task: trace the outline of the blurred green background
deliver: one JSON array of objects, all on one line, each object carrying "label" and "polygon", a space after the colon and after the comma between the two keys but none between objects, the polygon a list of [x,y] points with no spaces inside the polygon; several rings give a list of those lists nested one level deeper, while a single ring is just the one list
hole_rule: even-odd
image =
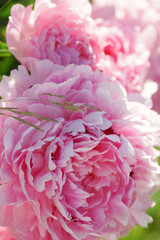
[{"label": "blurred green background", "polygon": [[[11,0],[8,1],[4,0],[0,0],[0,79],[1,79],[3,75],[9,75],[10,71],[13,69],[17,68],[19,64],[15,59],[9,52],[7,49],[5,35],[6,26],[8,21],[8,18],[10,14],[10,10],[13,4],[20,3],[26,6],[34,2],[31,0],[19,0],[21,1]],[[152,224],[149,224],[148,228],[146,229],[139,227],[132,229],[129,235],[125,237],[120,239],[121,240],[160,240],[160,190],[155,194],[154,194],[153,198],[154,202],[155,200],[156,206],[151,209],[147,211],[149,215],[153,217],[154,220]]]}]

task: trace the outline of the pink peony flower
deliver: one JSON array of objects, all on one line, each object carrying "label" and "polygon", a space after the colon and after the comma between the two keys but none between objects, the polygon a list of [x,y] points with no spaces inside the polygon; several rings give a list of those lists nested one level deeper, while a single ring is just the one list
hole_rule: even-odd
[{"label": "pink peony flower", "polygon": [[[107,20],[108,18],[115,17],[118,19],[124,19],[131,22],[137,22],[138,26],[145,22],[152,22],[152,21],[156,22],[157,20],[157,15],[156,10],[160,9],[160,5],[159,1],[155,0],[135,0],[134,2],[130,0],[122,0],[121,2],[118,0],[94,0],[93,3],[93,9],[92,14],[94,18],[102,18]],[[132,8],[130,7],[131,5],[132,3]],[[104,13],[106,13],[107,11],[108,15]],[[139,24],[138,20],[140,20]]]},{"label": "pink peony flower", "polygon": [[[125,21],[125,23],[133,28],[139,29],[141,33],[140,37],[141,37],[143,45],[150,51],[150,59],[149,57],[150,66],[148,69],[146,79],[151,79],[159,84],[157,85],[160,86],[160,72],[159,68],[160,60],[160,30],[160,2],[156,0],[136,0],[138,1],[124,0],[120,1],[116,0],[105,0],[107,1],[99,0],[95,0],[94,3],[93,10],[92,14],[93,18],[102,18],[106,20],[110,20],[111,21],[116,18],[118,22],[119,21]],[[157,93],[153,97],[153,109],[160,112],[160,104],[159,99],[160,91],[159,87]],[[132,7],[129,6],[132,5]]]},{"label": "pink peony flower", "polygon": [[[138,224],[145,227],[152,219],[144,212],[154,204],[149,197],[156,189],[159,182],[159,168],[156,161],[157,152],[153,147],[156,143],[159,130],[159,115],[141,103],[128,100],[126,92],[119,82],[110,80],[100,71],[93,72],[89,66],[82,65],[80,66],[70,65],[66,67],[55,65],[47,60],[32,64],[30,74],[22,66],[9,77],[8,87],[4,78],[0,84],[1,94],[6,107],[12,108],[4,111],[9,116],[4,121],[4,136],[1,140],[3,144],[0,159],[0,175],[2,184],[0,188],[0,223],[13,229],[15,235],[21,240],[59,240],[63,239],[68,240],[76,239],[81,240],[98,240],[100,236],[108,240],[117,240],[121,235],[126,234],[128,230]],[[15,83],[14,88],[10,88],[10,82]],[[6,101],[11,97],[15,101]]]},{"label": "pink peony flower", "polygon": [[127,26],[125,22],[115,20],[112,19],[105,22],[103,21],[94,21],[89,15],[90,11],[84,12],[83,9],[89,9],[89,7],[86,3],[86,1],[80,1],[79,6],[77,2],[71,7],[71,3],[67,1],[55,1],[47,0],[47,3],[43,0],[36,1],[34,10],[32,10],[32,6],[24,7],[20,5],[14,5],[11,12],[11,15],[7,29],[7,42],[10,50],[21,63],[29,67],[29,63],[37,60],[38,59],[48,59],[56,64],[60,64],[64,66],[73,63],[77,65],[82,64],[88,64],[93,70],[98,69],[102,70],[108,77],[108,75],[112,76],[122,83],[126,89],[128,93],[133,92],[141,92],[143,88],[143,84],[148,66],[148,60],[150,52],[141,40],[142,37],[140,32],[131,26]]},{"label": "pink peony flower", "polygon": [[[4,130],[4,126],[5,118],[4,116],[0,114],[0,155],[2,152],[3,146],[3,142],[4,132],[3,134]],[[0,112],[1,114],[1,110]]]},{"label": "pink peony flower", "polygon": [[12,234],[8,228],[4,227],[1,227],[0,225],[0,239],[3,240],[15,240],[15,239],[12,235]]},{"label": "pink peony flower", "polygon": [[[49,59],[56,64],[60,64],[65,66],[71,63],[78,64],[88,64],[93,67],[94,67],[99,54],[97,42],[98,36],[94,35],[95,22],[85,14],[85,10],[91,7],[87,0],[82,0],[75,4],[75,1],[53,1],[49,0],[45,1],[44,0],[40,1],[35,1],[35,7],[32,11],[32,5],[25,7],[19,4],[14,5],[11,12],[11,15],[7,29],[7,43],[10,50],[20,62],[27,66],[31,61],[35,61],[37,59]],[[82,10],[83,7],[84,11],[77,11]]]},{"label": "pink peony flower", "polygon": [[107,21],[103,21],[99,19],[97,22],[97,27],[99,31],[99,34],[101,37],[100,45],[101,57],[98,64],[99,68],[103,70],[106,75],[109,75],[121,82],[125,88],[128,93],[138,92],[142,92],[144,82],[149,65],[148,59],[150,55],[150,51],[146,48],[141,40],[141,33],[137,30],[135,30],[132,26],[128,25],[123,21],[117,21],[116,19],[112,19]]}]

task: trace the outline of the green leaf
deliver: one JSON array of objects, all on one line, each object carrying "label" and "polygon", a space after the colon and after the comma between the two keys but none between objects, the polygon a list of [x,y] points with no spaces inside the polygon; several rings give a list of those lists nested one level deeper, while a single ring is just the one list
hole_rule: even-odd
[{"label": "green leaf", "polygon": [[[68,105],[70,106],[66,105],[62,104],[63,103],[53,102],[49,102],[51,103],[62,107],[67,109],[71,111],[77,111],[81,110],[85,112],[86,110],[82,108],[74,106],[75,105]],[[64,103],[66,103],[65,101]]]},{"label": "green leaf", "polygon": [[0,42],[0,49],[8,49],[7,44],[5,42],[1,41]]},{"label": "green leaf", "polygon": [[0,9],[1,12],[11,1],[12,0],[8,0]]},{"label": "green leaf", "polygon": [[19,121],[32,127],[35,128],[35,129],[40,131],[43,132],[43,130],[36,126],[28,122],[23,119],[19,119],[18,117],[14,116],[10,116],[10,117]]},{"label": "green leaf", "polygon": [[5,110],[9,111],[17,109],[20,109],[18,108],[6,107],[0,107],[0,110]]},{"label": "green leaf", "polygon": [[63,103],[69,106],[70,106],[71,110],[76,111],[81,110],[85,112],[87,111],[85,109],[81,107],[77,107],[73,104],[67,101],[64,101]]},{"label": "green leaf", "polygon": [[44,95],[52,96],[62,98],[66,96],[63,95],[56,95],[49,93],[41,93]]},{"label": "green leaf", "polygon": [[87,104],[82,105],[85,106],[96,111],[101,111],[103,110],[99,109]]},{"label": "green leaf", "polygon": [[14,113],[27,116],[31,116],[36,117],[42,120],[49,121],[59,122],[56,120],[52,119],[39,115],[38,115],[33,112],[27,111],[23,112],[17,111],[11,109],[10,111]]},{"label": "green leaf", "polygon": [[160,147],[156,146],[154,146],[154,148],[160,151]]},{"label": "green leaf", "polygon": [[10,57],[11,55],[10,51],[7,49],[0,49],[0,57]]},{"label": "green leaf", "polygon": [[[33,99],[35,98],[31,99],[27,99],[21,98],[23,99],[10,99],[4,100],[6,99],[0,100],[0,101],[7,102],[18,101],[23,100],[34,101],[38,101],[42,102],[49,103],[59,106],[60,106],[67,109],[71,111],[76,111],[81,110],[85,112],[86,110],[80,107],[77,107],[70,103],[70,104],[69,106],[61,103],[57,102],[48,101],[43,99]],[[68,103],[70,102],[65,102]]]},{"label": "green leaf", "polygon": [[0,58],[0,74],[3,75],[10,75],[10,71],[13,69],[16,69],[17,67],[20,63],[11,55],[10,57],[2,58]]},{"label": "green leaf", "polygon": [[74,106],[75,105],[70,102],[66,101],[64,101],[64,104],[66,104],[70,106]]},{"label": "green leaf", "polygon": [[39,115],[35,114],[34,112],[26,111],[25,112],[17,111],[18,110],[15,110],[19,108],[4,107],[0,107],[0,110],[7,111],[9,111],[13,113],[20,114],[18,115],[31,116],[36,117],[42,120],[49,121],[59,122],[56,120],[52,119]]},{"label": "green leaf", "polygon": [[[65,104],[63,104],[56,102],[49,102],[56,105],[58,105],[72,111],[76,111],[80,110],[84,111],[86,110],[80,107],[77,107],[73,104],[67,101],[62,102]],[[57,97],[62,98],[66,96],[62,95],[57,95],[49,93],[43,93],[43,95],[45,95]]]},{"label": "green leaf", "polygon": [[28,122],[23,119],[21,119],[15,116],[9,115],[4,113],[0,113],[0,115],[2,115],[10,117],[14,119],[23,123],[24,124],[26,124],[36,129],[37,130],[41,131],[42,133],[43,131],[43,130],[35,125],[32,124]]}]

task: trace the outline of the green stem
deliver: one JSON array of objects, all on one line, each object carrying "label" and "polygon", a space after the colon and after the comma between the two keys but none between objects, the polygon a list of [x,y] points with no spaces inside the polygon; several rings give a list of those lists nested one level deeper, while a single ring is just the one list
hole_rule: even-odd
[{"label": "green stem", "polygon": [[11,1],[12,0],[8,0],[0,9],[1,12]]}]

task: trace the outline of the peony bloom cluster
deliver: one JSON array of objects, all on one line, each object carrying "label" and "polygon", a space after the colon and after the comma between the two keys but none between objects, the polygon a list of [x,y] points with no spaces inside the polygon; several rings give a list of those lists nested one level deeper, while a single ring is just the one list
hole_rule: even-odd
[{"label": "peony bloom cluster", "polygon": [[[148,34],[155,32],[153,26],[158,32],[158,21],[154,21],[148,26],[145,20],[151,6],[158,10],[150,1],[140,1],[144,8],[144,2],[150,4],[142,10],[136,0],[130,14],[125,0],[119,6],[117,1],[95,1],[92,9],[90,3],[86,0],[52,0],[36,0],[34,6],[25,7],[19,4],[13,6],[7,29],[7,41],[8,47],[21,64],[17,70],[12,70],[10,76],[4,76],[0,84],[0,139],[0,224],[7,240],[13,239],[8,231],[11,231],[16,240],[97,240],[101,237],[105,240],[117,240],[128,233],[130,229],[138,225],[146,227],[153,219],[146,214],[146,210],[154,205],[151,196],[157,189],[159,185],[160,168],[157,162],[158,152],[154,147],[159,146],[160,124],[160,115],[151,109],[152,105],[150,97],[144,98],[148,78],[152,78],[154,74],[152,63],[155,59],[153,49],[157,49],[155,33],[150,44],[147,40]],[[118,11],[123,13],[118,15]]]},{"label": "peony bloom cluster", "polygon": [[[30,75],[22,65],[18,71],[14,70],[8,80],[9,85],[14,79],[16,92],[12,94],[12,90],[4,86],[7,81],[2,80],[2,89],[1,94],[5,102],[6,113],[12,115],[9,110],[14,113],[14,117],[8,117],[4,122],[4,133],[0,167],[1,179],[0,196],[0,223],[11,228],[18,239],[67,239],[97,239],[101,236],[105,239],[117,239],[132,227],[138,224],[146,226],[152,219],[145,214],[145,210],[153,205],[150,196],[157,187],[159,168],[156,162],[156,152],[153,148],[157,140],[159,118],[157,114],[140,103],[128,100],[125,89],[116,81],[112,81],[100,71],[93,72],[89,66],[83,65],[78,66],[70,65],[66,67],[55,65],[48,60],[44,60],[32,65]],[[7,102],[9,92],[15,100]],[[35,77],[42,74],[40,79]]]},{"label": "peony bloom cluster", "polygon": [[141,32],[135,29],[131,26],[129,26],[123,21],[118,21],[114,19],[106,21],[99,20],[97,22],[97,27],[100,33],[101,38],[100,41],[101,51],[102,57],[97,65],[107,76],[109,75],[121,82],[125,88],[128,93],[136,93],[142,91],[144,82],[149,64],[148,59],[149,61],[150,51],[146,48],[141,40]]},{"label": "peony bloom cluster", "polygon": [[156,111],[160,112],[160,72],[159,68],[160,58],[160,2],[156,0],[141,0],[137,1],[125,0],[120,1],[116,0],[94,0],[93,12],[92,13],[93,18],[101,18],[106,21],[114,21],[115,19],[119,22],[126,22],[127,26],[131,26],[140,32],[141,37],[143,45],[150,51],[149,58],[149,67],[147,71],[146,77],[158,83],[158,91],[154,94],[153,99],[153,107]]},{"label": "peony bloom cluster", "polygon": [[69,5],[69,1],[59,1],[56,5],[55,1],[50,0],[36,1],[34,10],[32,10],[32,4],[26,8],[19,4],[13,6],[9,23],[7,29],[7,42],[11,52],[13,53],[20,62],[27,66],[32,61],[39,59],[48,59],[56,64],[60,64],[65,66],[72,63],[77,64],[87,64],[94,68],[98,60],[98,56],[100,51],[97,43],[98,35],[94,34],[95,24],[93,20],[85,15],[81,14],[74,8]]},{"label": "peony bloom cluster", "polygon": [[[11,15],[7,29],[7,42],[10,50],[20,62],[29,68],[29,63],[41,59],[50,59],[53,63],[65,66],[73,63],[77,65],[82,64],[88,64],[93,70],[98,69],[103,70],[105,74],[117,79],[122,83],[128,92],[139,92],[143,89],[143,85],[148,65],[148,61],[150,52],[141,41],[141,32],[135,29],[131,26],[127,26],[124,22],[111,19],[107,21],[95,21],[91,18],[89,10],[86,12],[78,10],[70,6],[68,1],[58,1],[56,4],[54,0],[42,1],[37,0],[33,11],[31,5],[26,8],[21,5],[16,5],[12,7]],[[88,5],[86,1],[79,1],[83,3],[85,2],[85,9],[89,9]]]}]

